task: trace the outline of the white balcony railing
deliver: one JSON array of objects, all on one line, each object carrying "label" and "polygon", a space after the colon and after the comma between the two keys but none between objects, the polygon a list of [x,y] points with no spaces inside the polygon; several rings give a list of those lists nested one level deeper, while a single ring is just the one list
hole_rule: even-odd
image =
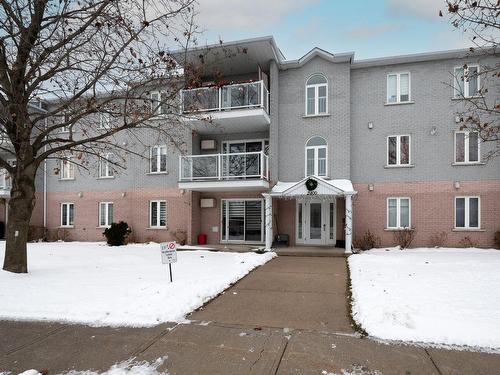
[{"label": "white balcony railing", "polygon": [[269,92],[263,81],[228,85],[220,87],[204,87],[193,89],[181,90],[182,106],[182,112],[187,113],[213,111],[256,108],[260,107],[264,109],[266,113],[269,113]]},{"label": "white balcony railing", "polygon": [[269,165],[268,156],[262,151],[258,152],[235,153],[223,154],[199,155],[180,156],[180,182],[191,181],[207,181],[226,180],[249,179],[259,179],[268,180],[269,172]]}]

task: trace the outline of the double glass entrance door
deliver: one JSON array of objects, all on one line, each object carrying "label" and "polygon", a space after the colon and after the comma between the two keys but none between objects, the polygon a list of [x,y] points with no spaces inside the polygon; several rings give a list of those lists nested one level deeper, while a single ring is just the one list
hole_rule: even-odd
[{"label": "double glass entrance door", "polygon": [[312,245],[333,245],[336,241],[336,223],[335,200],[298,199],[297,202],[296,213],[297,211],[296,220],[297,227],[296,230],[296,243]]},{"label": "double glass entrance door", "polygon": [[245,199],[243,200],[235,199],[222,200],[222,225],[221,241],[250,242],[259,243],[263,242],[264,229],[263,226],[263,217],[264,209],[262,199]]}]

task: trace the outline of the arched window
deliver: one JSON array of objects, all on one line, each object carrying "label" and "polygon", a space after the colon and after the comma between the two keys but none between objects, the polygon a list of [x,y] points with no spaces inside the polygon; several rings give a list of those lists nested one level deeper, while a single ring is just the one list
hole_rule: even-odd
[{"label": "arched window", "polygon": [[321,74],[314,74],[307,80],[306,85],[306,115],[317,115],[326,114],[328,105],[327,104],[328,82],[325,76]]},{"label": "arched window", "polygon": [[307,141],[305,150],[306,158],[305,162],[306,166],[306,176],[314,176],[327,177],[327,143],[325,139],[321,137],[316,136],[311,138]]}]

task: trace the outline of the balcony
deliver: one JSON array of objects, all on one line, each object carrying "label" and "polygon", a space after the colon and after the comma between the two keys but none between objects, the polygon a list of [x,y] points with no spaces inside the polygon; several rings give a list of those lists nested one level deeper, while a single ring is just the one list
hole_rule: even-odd
[{"label": "balcony", "polygon": [[262,151],[258,152],[252,152],[221,154],[180,156],[180,166],[179,171],[180,175],[179,180],[179,188],[184,189],[198,191],[244,191],[269,188],[269,163],[268,156]]},{"label": "balcony", "polygon": [[181,94],[182,102],[182,112],[186,117],[187,120],[193,122],[199,131],[207,133],[213,128],[213,132],[217,131],[217,125],[228,126],[227,129],[233,131],[244,131],[248,130],[265,131],[270,123],[269,112],[269,92],[262,80],[255,82],[228,85],[220,87],[205,87],[186,90],[182,90]]},{"label": "balcony", "polygon": [[11,179],[8,172],[4,169],[0,169],[0,198],[8,198],[10,197],[11,183]]}]

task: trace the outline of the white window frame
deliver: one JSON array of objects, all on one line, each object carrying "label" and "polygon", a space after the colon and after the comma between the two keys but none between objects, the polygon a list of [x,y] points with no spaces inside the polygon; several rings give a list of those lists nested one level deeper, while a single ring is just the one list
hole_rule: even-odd
[{"label": "white window frame", "polygon": [[[99,157],[98,166],[98,175],[99,179],[111,179],[115,177],[114,174],[114,170],[109,160],[114,154],[112,153],[107,153],[105,154],[104,154]],[[104,164],[104,169],[105,173],[103,174],[102,175],[103,169],[103,162]]]},{"label": "white window frame", "polygon": [[[481,200],[480,196],[455,196],[454,201],[454,229],[459,230],[481,230]],[[478,200],[478,227],[470,227],[470,200],[475,198],[479,199]],[[457,216],[456,218],[457,210],[457,199],[461,199],[461,198],[465,199],[464,218],[464,227],[457,227]]]},{"label": "white window frame", "polygon": [[[386,228],[391,230],[410,229],[411,227],[412,205],[410,197],[388,197],[386,200]],[[408,227],[401,227],[401,200],[407,199],[409,203],[408,218]],[[389,224],[389,200],[393,199],[397,200],[396,201],[396,226],[391,227]]]},{"label": "white window frame", "polygon": [[[329,102],[328,79],[324,74],[320,73],[314,73],[307,78],[305,88],[305,117],[314,116],[323,116],[329,114]],[[319,88],[324,86],[326,87],[326,97],[325,112],[319,113]],[[314,113],[308,114],[307,110],[308,98],[308,88],[314,88]],[[327,83],[313,84],[309,84],[307,83],[314,75],[320,75],[324,77]]]},{"label": "white window frame", "polygon": [[[411,74],[408,70],[403,72],[392,72],[387,74],[386,81],[386,102],[387,104],[410,103],[412,99],[411,92]],[[408,100],[406,101],[401,101],[401,85],[400,87],[401,79],[401,75],[405,75],[407,74],[408,76]],[[389,77],[395,75],[396,77],[396,102],[390,102],[389,99]]]},{"label": "white window frame", "polygon": [[[167,173],[168,171],[168,149],[166,144],[161,144],[163,145],[155,145],[150,147],[149,164],[149,173],[152,174],[158,174]],[[153,149],[154,149],[157,148],[161,151],[163,148],[165,151],[166,161],[165,166],[165,170],[161,171],[161,157],[162,153],[160,151],[156,156],[156,163],[157,169],[156,171],[152,171],[151,164],[152,166],[153,153]]]},{"label": "white window frame", "polygon": [[[167,209],[168,211],[167,201],[165,200],[150,200],[149,205],[149,213],[148,220],[149,226],[150,228],[161,229],[166,229],[168,225],[168,214]],[[160,216],[161,208],[161,203],[165,203],[165,224],[164,226],[160,225],[161,215]],[[157,203],[157,216],[154,224],[153,226],[151,214],[152,216],[152,209],[153,203]]]},{"label": "white window frame", "polygon": [[[259,244],[264,242],[265,238],[265,204],[264,199],[260,198],[229,198],[227,199],[221,199],[220,204],[220,229],[220,241],[223,243],[238,243]],[[229,208],[228,204],[224,205],[223,202],[230,202],[233,201],[241,202],[254,201],[261,201],[261,240],[259,241],[232,240],[227,239],[229,236],[229,218],[228,216]],[[226,210],[226,226],[224,230],[223,229],[224,206],[225,206]],[[245,212],[244,218],[244,222],[243,227],[246,228],[246,214]],[[225,232],[226,238],[223,237]],[[245,230],[244,237],[246,234],[246,229]]]},{"label": "white window frame", "polygon": [[111,129],[111,115],[108,113],[100,112],[99,115],[99,129],[107,130]]},{"label": "white window frame", "polygon": [[[67,228],[72,228],[74,227],[75,213],[75,206],[73,202],[62,202],[60,205],[60,227]],[[66,220],[67,224],[63,224],[63,206],[67,206]],[[70,220],[70,207],[74,208],[73,209],[73,222],[71,225]]]},{"label": "white window frame", "polygon": [[[163,94],[167,93],[163,91],[152,91],[150,93],[151,113],[156,116],[157,116],[168,114],[163,112],[162,104],[162,100],[161,98]],[[153,96],[157,95],[157,99],[153,99]]]},{"label": "white window frame", "polygon": [[[75,167],[71,160],[73,157],[71,156],[60,160],[60,180],[74,180],[75,178]],[[68,171],[68,173],[65,172]]]},{"label": "white window frame", "polygon": [[[406,166],[410,166],[412,162],[411,153],[411,135],[409,134],[403,134],[399,135],[391,135],[387,136],[386,145],[386,166],[391,167]],[[408,148],[409,148],[408,163],[402,164],[401,161],[401,137],[408,137],[408,143],[409,141]],[[396,164],[389,164],[389,140],[392,136],[397,138],[396,147]]]},{"label": "white window frame", "polygon": [[[454,164],[481,164],[481,153],[480,149],[481,143],[478,131],[462,130],[458,130],[454,132]],[[469,141],[470,139],[469,134],[472,133],[478,133],[477,161],[469,161]],[[464,161],[457,161],[457,134],[461,133],[465,134],[464,135]]]},{"label": "white window frame", "polygon": [[[457,66],[454,68],[453,75],[454,82],[453,83],[453,98],[457,99],[464,98],[468,98],[481,97],[481,94],[471,96],[469,93],[469,84],[470,80],[464,78],[469,76],[468,75],[469,68],[473,67],[477,68],[477,81],[478,93],[481,87],[480,66],[479,64],[466,64],[467,66],[465,69],[464,66]],[[457,69],[463,69],[463,94],[459,90],[459,83],[460,77],[458,77],[456,73]]]},{"label": "white window frame", "polygon": [[[113,222],[113,217],[110,223],[109,221],[109,205],[113,206],[113,215],[114,213],[114,203],[112,202],[99,202],[98,211],[98,227],[103,228],[108,228],[110,227],[112,222]],[[101,215],[103,206],[105,210],[104,215],[105,222],[104,225],[101,221]]]},{"label": "white window frame", "polygon": [[[328,178],[328,144],[327,140],[323,137],[319,136],[313,136],[306,141],[305,152],[305,177],[314,176],[324,178]],[[325,175],[318,175],[319,169],[319,149],[325,148],[326,152],[325,171]],[[314,172],[312,175],[308,175],[307,166],[307,151],[310,149],[314,150]],[[317,137],[324,139],[327,145],[313,146],[307,146],[307,144],[311,139]]]}]

